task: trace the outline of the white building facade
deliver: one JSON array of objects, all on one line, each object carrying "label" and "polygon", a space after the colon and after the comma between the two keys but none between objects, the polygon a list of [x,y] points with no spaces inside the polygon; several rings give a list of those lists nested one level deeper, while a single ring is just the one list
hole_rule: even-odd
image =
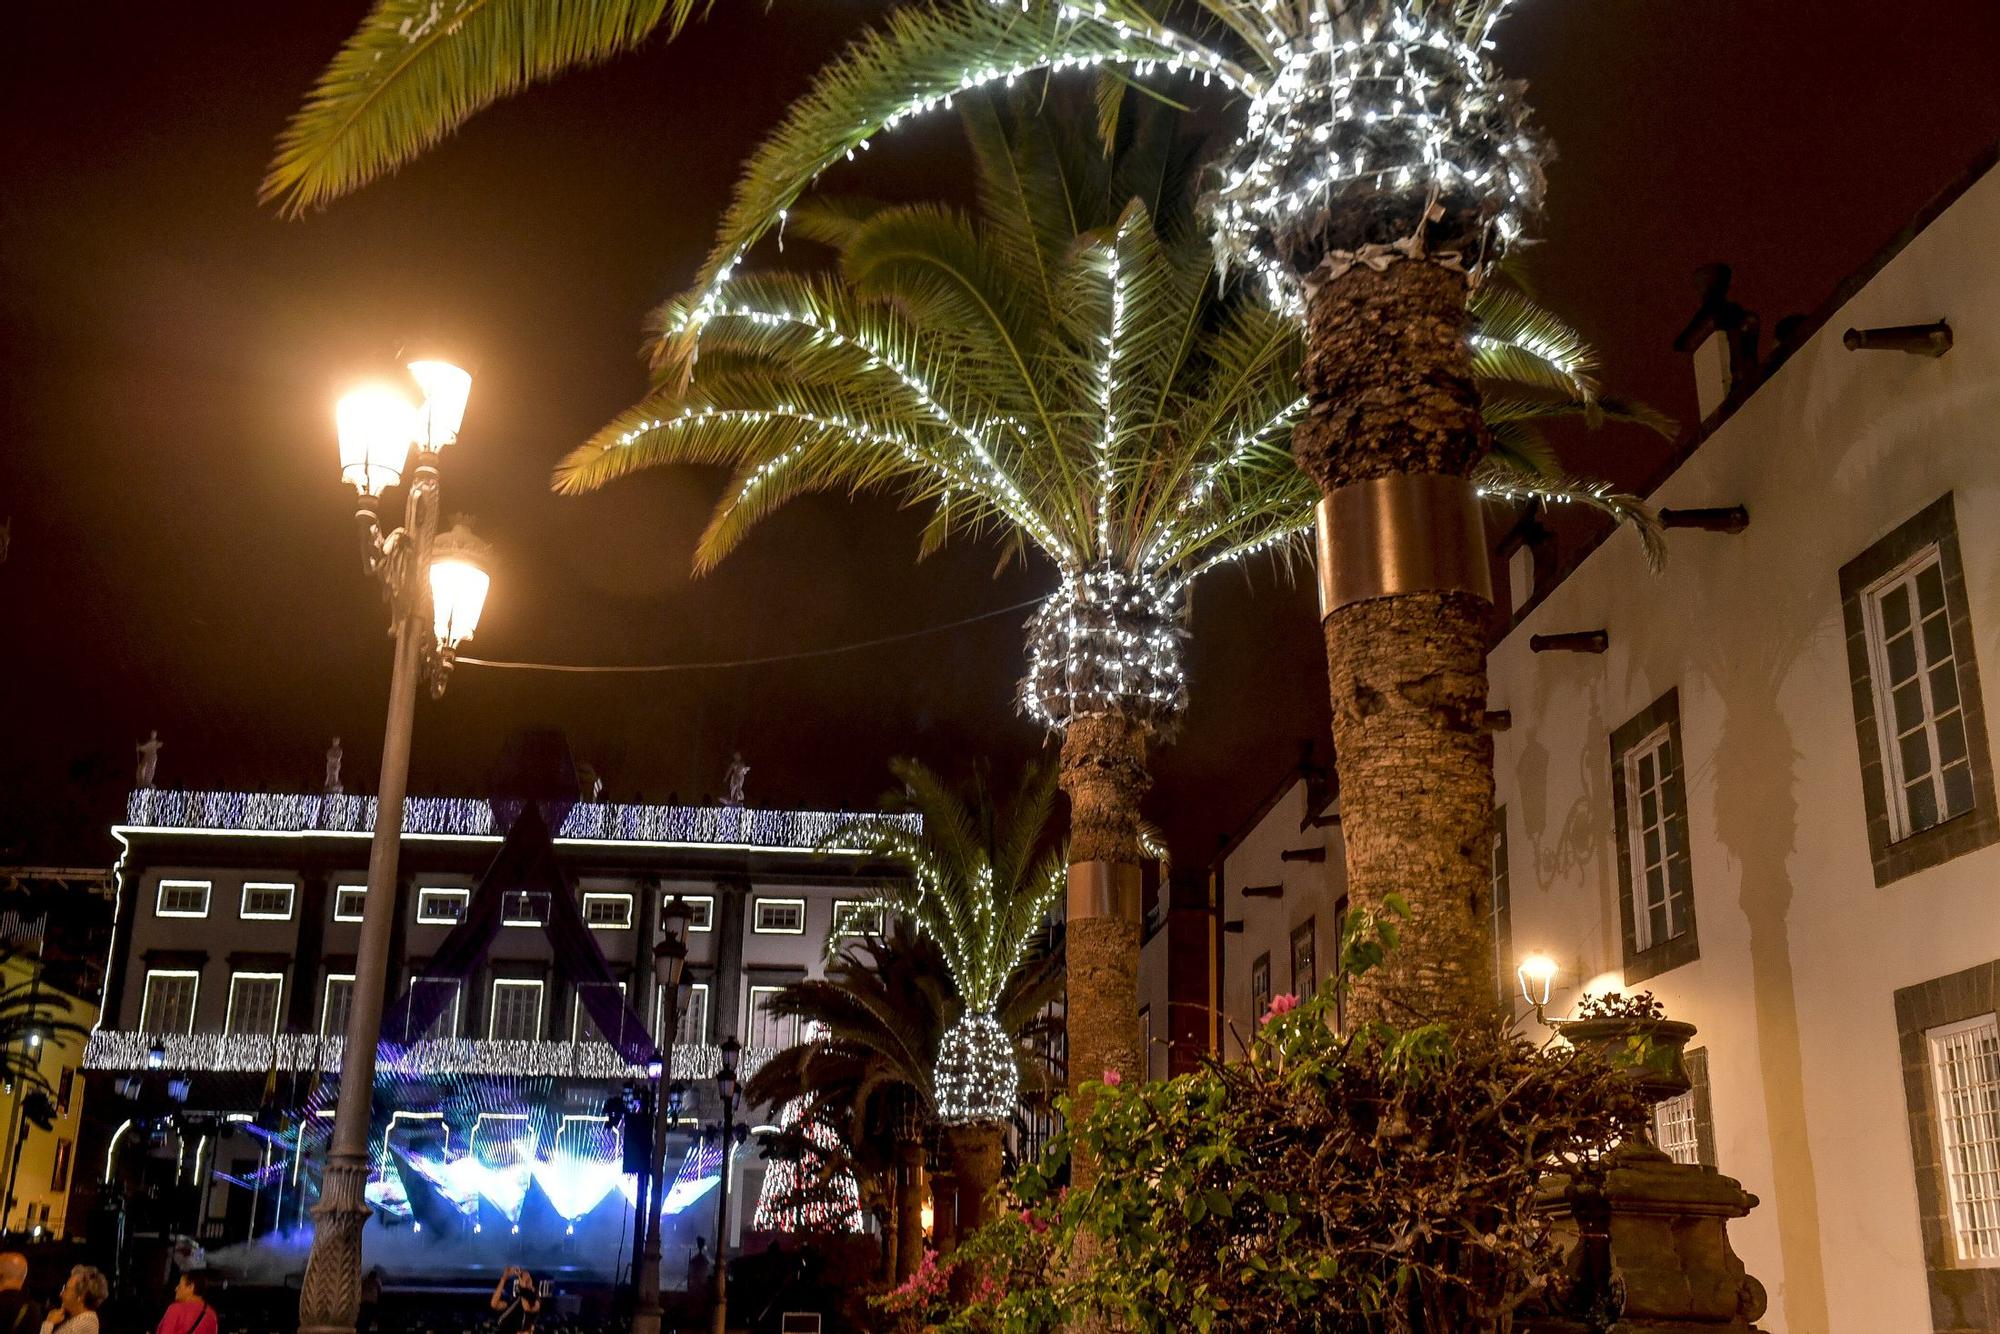
[{"label": "white building facade", "polygon": [[[1750,523],[1739,534],[1674,530],[1665,572],[1650,574],[1631,535],[1616,534],[1531,605],[1491,656],[1491,705],[1513,716],[1494,744],[1512,953],[1544,949],[1561,965],[1557,1014],[1590,990],[1651,990],[1675,1017],[1697,1024],[1706,1085],[1676,1110],[1682,1149],[1741,1179],[1763,1205],[1731,1230],[1738,1252],[1771,1293],[1770,1328],[1798,1333],[2000,1328],[2000,847],[2000,827],[1980,666],[2000,663],[2000,371],[2000,173],[1987,171],[1879,265],[1753,393],[1736,397],[1651,499],[1660,508],[1746,507]],[[1923,325],[1947,319],[1954,344],[1943,356],[1848,348],[1844,331]],[[1604,652],[1535,651],[1535,637],[1602,630]]]}]

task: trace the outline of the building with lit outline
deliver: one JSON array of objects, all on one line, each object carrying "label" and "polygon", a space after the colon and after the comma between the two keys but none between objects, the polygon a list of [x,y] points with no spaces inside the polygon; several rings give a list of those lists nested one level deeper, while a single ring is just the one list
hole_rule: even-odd
[{"label": "building with lit outline", "polygon": [[[86,1062],[105,1098],[104,1133],[79,1153],[88,1185],[104,1201],[148,1200],[151,1227],[196,1235],[211,1248],[297,1226],[308,1205],[333,1108],[332,1088],[352,990],[375,802],[371,797],[151,790],[132,792],[119,840],[116,915],[101,1012]],[[604,1098],[646,1073],[623,1058],[586,1011],[545,930],[551,908],[534,891],[510,895],[493,943],[464,977],[427,977],[426,965],[458,924],[502,838],[486,801],[412,797],[406,805],[387,999],[430,984],[450,989],[438,1022],[423,1034],[383,1032],[386,1076],[411,1094],[390,1112],[372,1198],[383,1226],[484,1235],[499,1226],[559,1231],[557,1245],[608,1268],[604,1229],[615,1218],[628,1263],[632,1177],[622,1172],[620,1132],[604,1126]],[[569,808],[552,842],[563,879],[635,1018],[657,1030],[662,1010],[651,962],[665,903],[678,896],[690,906],[688,1004],[677,1029],[672,1072],[695,1092],[684,1124],[714,1122],[718,1043],[733,1035],[744,1044],[743,1072],[795,1038],[792,1021],[768,1012],[783,985],[814,975],[845,936],[880,927],[868,890],[886,868],[822,845],[845,821],[912,817],[583,802]],[[683,1241],[714,1234],[713,1213],[688,1209],[716,1183],[720,1156],[679,1138],[669,1161],[682,1169],[668,1212],[686,1214]],[[762,1167],[753,1149],[739,1153],[731,1186],[731,1235],[739,1236],[756,1204]]]}]

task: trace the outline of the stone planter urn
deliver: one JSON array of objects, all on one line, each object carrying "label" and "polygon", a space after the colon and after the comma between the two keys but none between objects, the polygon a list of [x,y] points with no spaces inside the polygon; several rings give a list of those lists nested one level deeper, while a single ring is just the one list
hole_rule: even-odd
[{"label": "stone planter urn", "polygon": [[1627,1069],[1642,1096],[1651,1105],[1686,1092],[1692,1087],[1685,1063],[1685,1049],[1697,1030],[1693,1025],[1664,1018],[1608,1017],[1560,1021],[1557,1031],[1572,1046],[1597,1053],[1611,1064]]},{"label": "stone planter urn", "polygon": [[[1549,1176],[1537,1191],[1537,1211],[1549,1220],[1566,1253],[1564,1277],[1542,1311],[1524,1312],[1516,1327],[1534,1334],[1753,1334],[1766,1306],[1766,1292],[1734,1253],[1726,1233],[1729,1220],[1745,1216],[1759,1202],[1736,1181],[1711,1167],[1677,1163],[1643,1138],[1627,1141],[1576,1173]],[[1610,1016],[1564,1022],[1559,1031],[1572,1046],[1596,1052],[1628,1072],[1649,1105],[1686,1093],[1692,1084],[1683,1060],[1694,1026],[1660,1017]]]}]

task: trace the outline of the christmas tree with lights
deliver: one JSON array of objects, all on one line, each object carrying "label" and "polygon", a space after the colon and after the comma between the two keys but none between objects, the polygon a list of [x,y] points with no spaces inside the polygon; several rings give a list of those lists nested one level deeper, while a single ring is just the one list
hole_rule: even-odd
[{"label": "christmas tree with lights", "polygon": [[836,1165],[840,1149],[837,1133],[820,1118],[810,1115],[806,1099],[796,1097],[783,1107],[752,1225],[754,1230],[793,1233],[857,1232],[861,1226],[857,1186],[852,1174]]}]

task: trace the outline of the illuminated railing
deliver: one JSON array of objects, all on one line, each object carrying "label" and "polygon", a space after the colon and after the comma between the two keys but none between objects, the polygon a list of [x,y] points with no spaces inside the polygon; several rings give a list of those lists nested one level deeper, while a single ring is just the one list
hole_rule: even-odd
[{"label": "illuminated railing", "polygon": [[[172,1074],[201,1073],[340,1072],[343,1039],[289,1033],[271,1037],[236,1034],[158,1034],[127,1030],[99,1030],[91,1034],[83,1061],[85,1069],[117,1072],[156,1069]],[[384,1042],[378,1051],[378,1073],[410,1077],[461,1075],[547,1077],[619,1080],[644,1078],[645,1070],[624,1060],[609,1043],[452,1039],[420,1042],[407,1047]],[[721,1062],[717,1045],[676,1045],[672,1055],[672,1078],[686,1080],[712,1079]],[[773,1054],[771,1048],[744,1047],[738,1061],[739,1074],[747,1079]]]},{"label": "illuminated railing", "polygon": [[[624,803],[579,803],[572,807],[556,834],[557,838],[809,850],[821,846],[850,824],[885,824],[914,831],[921,829],[920,816]],[[129,793],[125,823],[128,827],[269,833],[372,833],[377,799],[368,796],[142,789]],[[481,798],[412,797],[405,800],[404,832],[411,835],[492,836],[499,834],[490,804]]]}]

